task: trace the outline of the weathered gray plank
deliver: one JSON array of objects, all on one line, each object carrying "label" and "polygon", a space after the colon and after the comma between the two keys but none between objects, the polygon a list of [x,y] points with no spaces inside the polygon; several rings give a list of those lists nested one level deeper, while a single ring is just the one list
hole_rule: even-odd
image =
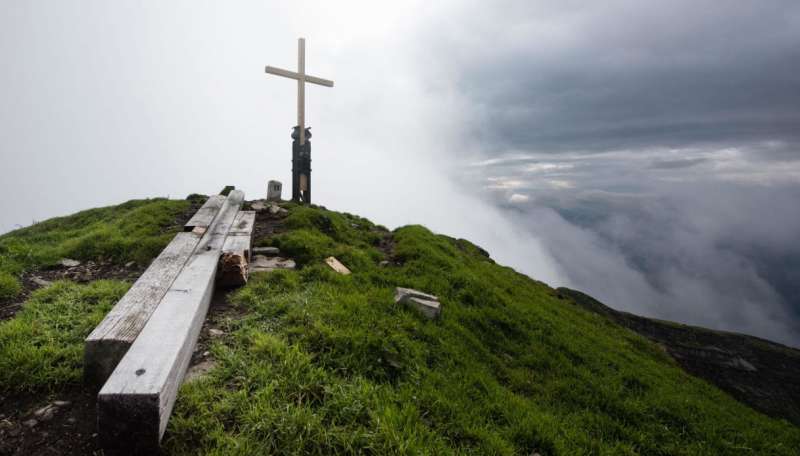
[{"label": "weathered gray plank", "polygon": [[222,195],[211,195],[203,205],[184,226],[184,231],[195,231],[202,235],[205,231],[213,222],[224,202],[226,197]]},{"label": "weathered gray plank", "polygon": [[84,355],[84,378],[89,386],[98,389],[111,373],[135,339],[199,243],[201,235],[191,232],[177,234],[174,238],[86,339]]},{"label": "weathered gray plank", "polygon": [[217,217],[137,338],[98,394],[98,433],[104,449],[111,452],[120,451],[130,454],[151,454],[156,452],[172,411],[178,390],[189,362],[211,299],[219,256],[228,232],[243,199],[242,191],[233,190],[229,195]]},{"label": "weathered gray plank", "polygon": [[255,211],[239,211],[228,234],[231,235],[245,235],[249,236],[252,234],[254,227],[256,215]]}]

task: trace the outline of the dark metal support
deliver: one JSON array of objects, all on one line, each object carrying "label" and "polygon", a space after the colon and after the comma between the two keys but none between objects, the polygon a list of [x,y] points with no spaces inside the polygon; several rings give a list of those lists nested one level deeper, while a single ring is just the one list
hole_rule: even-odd
[{"label": "dark metal support", "polygon": [[292,200],[296,202],[310,204],[311,202],[311,145],[309,140],[311,137],[310,127],[305,128],[305,143],[300,146],[299,127],[295,126],[291,135],[293,140],[292,145]]}]

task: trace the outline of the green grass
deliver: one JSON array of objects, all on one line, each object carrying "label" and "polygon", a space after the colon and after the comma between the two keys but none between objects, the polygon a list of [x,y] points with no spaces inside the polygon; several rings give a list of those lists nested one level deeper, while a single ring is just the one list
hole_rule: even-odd
[{"label": "green grass", "polygon": [[49,287],[35,291],[15,318],[0,323],[0,391],[5,393],[52,389],[66,383],[74,383],[80,380],[83,356],[83,340],[127,290],[130,285],[116,281],[96,281],[86,285],[81,285],[66,281],[59,281]]},{"label": "green grass", "polygon": [[158,199],[133,200],[120,205],[88,210],[69,216],[55,218],[0,236],[0,299],[16,296],[20,292],[19,277],[25,271],[54,265],[62,258],[71,258],[79,260],[98,260],[103,259],[121,263],[132,261],[146,264],[163,249],[179,228],[175,224],[175,218],[189,207],[189,201]]},{"label": "green grass", "polygon": [[[784,421],[768,418],[741,404],[707,383],[686,374],[656,345],[571,302],[557,299],[550,287],[492,262],[481,249],[465,240],[436,235],[421,226],[406,226],[393,232],[395,266],[378,266],[385,257],[377,245],[388,232],[364,219],[321,209],[290,205],[286,223],[290,231],[260,243],[277,245],[297,258],[301,269],[257,275],[231,298],[238,311],[219,323],[226,335],[214,340],[210,350],[218,366],[206,377],[183,386],[164,441],[166,454],[258,455],[269,454],[498,454],[502,455],[645,454],[661,455],[756,454],[796,455],[800,442],[800,429]],[[36,292],[13,319],[0,323],[0,389],[13,392],[55,389],[80,377],[82,340],[126,289],[125,283],[101,281],[85,285],[62,282]],[[73,238],[65,233],[87,225],[99,232],[122,229],[127,209],[98,214],[87,224],[45,222],[31,234],[0,237],[0,245],[16,245],[31,238],[50,239],[54,253],[41,246],[30,257],[11,257],[19,269],[40,267],[65,255]],[[443,306],[442,318],[432,321],[392,302],[394,286],[412,287],[439,295]],[[354,271],[350,276],[337,275],[320,261],[333,254]],[[160,239],[170,217],[155,216],[159,229],[141,228]],[[134,247],[118,258],[132,258]],[[81,251],[94,251],[89,241]]]},{"label": "green grass", "polygon": [[0,271],[0,299],[5,299],[12,298],[18,295],[21,290],[21,285],[18,279],[13,275],[9,273],[4,271]]},{"label": "green grass", "polygon": [[[368,221],[319,209],[292,207],[287,223],[293,230],[270,241],[300,258],[301,270],[257,276],[232,299],[246,316],[225,321],[226,337],[211,347],[219,365],[207,378],[184,386],[164,444],[171,454],[531,454],[534,450],[542,454],[795,454],[800,444],[800,430],[786,422],[768,418],[739,403],[707,383],[686,374],[654,344],[574,304],[556,299],[551,288],[490,261],[482,250],[467,241],[438,236],[419,226],[404,227],[393,233],[400,267],[378,267],[382,255],[374,246],[383,233]],[[441,319],[433,322],[393,303],[393,287],[408,286],[440,295],[444,311]],[[327,255],[337,255],[355,274],[340,277],[318,262]]]}]

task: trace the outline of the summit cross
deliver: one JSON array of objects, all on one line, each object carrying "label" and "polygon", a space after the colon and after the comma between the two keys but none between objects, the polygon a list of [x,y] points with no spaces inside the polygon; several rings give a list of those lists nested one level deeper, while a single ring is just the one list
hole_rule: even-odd
[{"label": "summit cross", "polygon": [[298,38],[298,71],[294,72],[270,66],[266,66],[265,71],[267,73],[297,80],[297,121],[299,128],[299,142],[301,146],[305,144],[305,82],[312,83],[332,88],[335,82],[305,74],[305,38]]}]

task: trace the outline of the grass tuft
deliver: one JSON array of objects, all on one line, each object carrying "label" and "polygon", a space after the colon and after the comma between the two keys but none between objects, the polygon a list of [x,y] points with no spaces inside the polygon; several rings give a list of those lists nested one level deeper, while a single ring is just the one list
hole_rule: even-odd
[{"label": "grass tuft", "polygon": [[16,297],[22,289],[21,285],[18,279],[14,276],[8,272],[0,271],[0,299],[8,299]]},{"label": "grass tuft", "polygon": [[128,284],[116,281],[96,281],[86,285],[80,285],[67,281],[59,281],[48,287],[34,292],[17,315],[11,320],[0,322],[0,391],[7,393],[51,389],[60,385],[79,381],[82,367],[84,339],[128,289]]}]

